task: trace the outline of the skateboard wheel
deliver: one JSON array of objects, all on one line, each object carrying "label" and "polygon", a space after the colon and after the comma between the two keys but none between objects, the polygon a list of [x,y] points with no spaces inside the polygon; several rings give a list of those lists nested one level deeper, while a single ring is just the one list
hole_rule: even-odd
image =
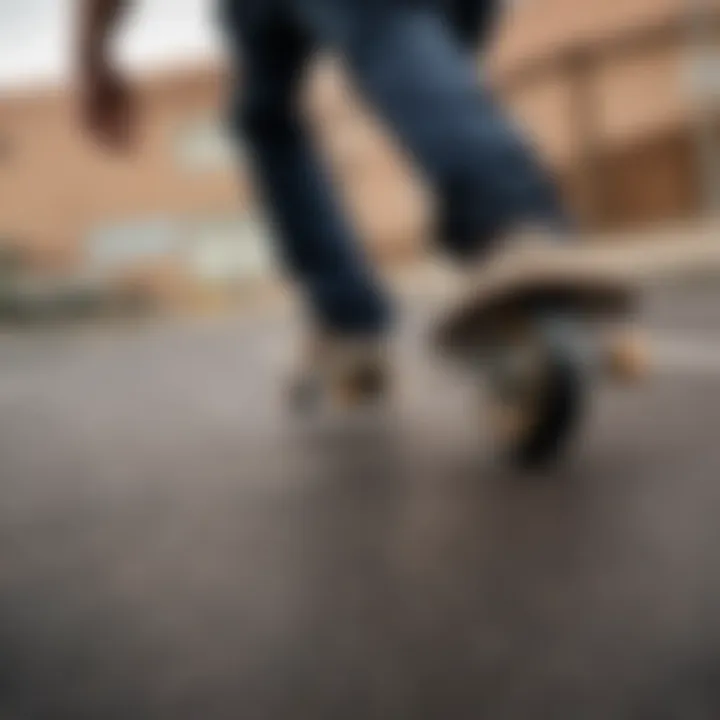
[{"label": "skateboard wheel", "polygon": [[526,343],[535,343],[535,363],[531,373],[524,378],[518,377],[514,391],[511,382],[491,382],[491,422],[494,435],[501,454],[512,464],[523,469],[537,469],[554,462],[566,448],[581,418],[585,403],[585,366],[578,349],[578,338],[565,334],[546,333],[541,328],[533,338],[527,337]]},{"label": "skateboard wheel", "polygon": [[388,383],[385,370],[376,366],[368,366],[355,369],[346,376],[337,380],[334,389],[334,396],[340,405],[346,407],[355,407],[360,405],[376,403],[386,395]]},{"label": "skateboard wheel", "polygon": [[651,363],[648,340],[636,330],[626,330],[617,333],[611,340],[608,350],[607,365],[611,377],[622,382],[636,382],[641,380],[649,374]]}]

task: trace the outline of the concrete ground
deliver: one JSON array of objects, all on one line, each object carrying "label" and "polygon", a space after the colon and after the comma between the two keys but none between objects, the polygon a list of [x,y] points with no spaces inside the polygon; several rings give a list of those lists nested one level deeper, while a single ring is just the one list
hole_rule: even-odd
[{"label": "concrete ground", "polygon": [[543,477],[517,477],[492,460],[477,401],[466,386],[419,351],[428,316],[417,298],[410,301],[398,350],[402,361],[394,412],[373,423],[326,421],[298,424],[282,407],[278,386],[293,338],[289,320],[281,315],[144,328],[3,336],[0,340],[0,716],[4,720],[86,719],[231,720],[507,720],[710,719],[720,714],[720,288],[659,290],[650,297],[645,317],[658,336],[659,374],[644,387],[627,392],[603,391],[581,441],[563,467]]}]

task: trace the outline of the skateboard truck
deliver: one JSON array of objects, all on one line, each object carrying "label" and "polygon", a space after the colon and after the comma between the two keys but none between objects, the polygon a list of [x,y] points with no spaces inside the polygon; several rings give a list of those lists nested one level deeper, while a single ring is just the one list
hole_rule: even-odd
[{"label": "skateboard truck", "polygon": [[527,319],[524,328],[496,338],[485,346],[485,354],[476,355],[476,374],[481,381],[490,410],[491,430],[498,449],[512,464],[528,469],[542,467],[556,460],[568,446],[584,416],[590,391],[597,381],[607,378],[625,383],[639,381],[647,372],[650,361],[641,336],[626,330],[603,333],[582,315],[569,312],[542,312]]}]

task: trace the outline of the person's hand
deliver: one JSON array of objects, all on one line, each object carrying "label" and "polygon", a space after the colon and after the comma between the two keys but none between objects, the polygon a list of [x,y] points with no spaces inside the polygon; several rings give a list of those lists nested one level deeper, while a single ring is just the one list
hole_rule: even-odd
[{"label": "person's hand", "polygon": [[81,113],[83,126],[90,136],[106,148],[117,151],[127,151],[131,149],[136,132],[136,110],[134,98],[130,88],[124,77],[106,62],[88,62],[82,78],[81,99]]}]

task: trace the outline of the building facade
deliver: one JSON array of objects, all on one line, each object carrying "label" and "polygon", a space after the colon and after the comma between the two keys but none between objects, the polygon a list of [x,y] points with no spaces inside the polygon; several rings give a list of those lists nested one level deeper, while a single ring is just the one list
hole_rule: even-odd
[{"label": "building facade", "polygon": [[[93,147],[77,126],[72,91],[59,89],[29,91],[0,99],[0,240],[20,247],[37,271],[114,278],[147,278],[158,293],[174,299],[193,288],[240,287],[273,273],[272,234],[253,196],[251,176],[241,143],[234,145],[221,128],[225,75],[219,68],[193,68],[142,80],[137,87],[143,124],[137,147],[131,157],[113,157]],[[570,204],[582,222],[589,227],[615,227],[690,216],[701,212],[711,195],[720,137],[717,109],[720,72],[720,2],[707,1],[700,23],[691,3],[680,0],[525,0],[508,13],[495,44],[479,62],[557,175]],[[331,61],[322,61],[310,80],[305,102],[330,166],[369,251],[385,263],[400,262],[417,254],[432,235],[432,198],[401,152],[366,110]]]}]

